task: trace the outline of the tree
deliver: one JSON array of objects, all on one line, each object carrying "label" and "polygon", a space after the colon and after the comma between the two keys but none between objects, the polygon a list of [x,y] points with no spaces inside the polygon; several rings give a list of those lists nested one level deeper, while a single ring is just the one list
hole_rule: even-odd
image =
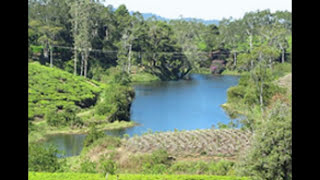
[{"label": "tree", "polygon": [[[211,35],[207,30],[208,28],[204,26],[201,25],[204,25],[195,21],[185,21],[182,19],[178,19],[180,20],[172,20],[169,22],[173,30],[175,35],[177,38],[177,42],[181,48],[183,53],[186,57],[188,61],[191,65],[192,69],[195,70],[199,69],[203,62],[209,59],[208,55],[210,54],[207,52],[201,52],[203,51],[207,51],[208,46],[209,47],[206,43],[211,41],[210,40],[206,41],[205,42],[204,34],[208,35],[207,36]],[[198,44],[200,44],[204,45],[202,49],[199,48]],[[210,34],[205,34],[208,33]]]},{"label": "tree", "polygon": [[[278,58],[278,54],[276,50],[272,48],[265,45],[261,46],[256,48],[252,51],[253,57],[254,58],[258,60],[258,64],[256,66],[251,72],[251,76],[254,81],[256,85],[256,87],[259,93],[259,99],[261,110],[263,113],[263,108],[265,104],[264,99],[264,86],[272,80],[271,76],[272,77],[270,69],[272,68],[272,63],[276,56]],[[269,69],[268,67],[269,64]]]},{"label": "tree", "polygon": [[74,46],[75,51],[74,54],[74,74],[76,74],[76,71],[78,51],[80,51],[81,56],[81,60],[80,75],[81,76],[87,77],[88,61],[89,53],[92,47],[91,42],[93,35],[92,36],[93,23],[91,17],[90,19],[90,14],[92,13],[94,5],[94,3],[89,0],[80,0],[78,1],[72,1],[70,2],[73,28]]},{"label": "tree", "polygon": [[287,104],[277,101],[272,108],[268,113],[268,117],[254,132],[251,148],[249,150],[247,154],[239,164],[238,169],[241,175],[248,176],[252,176],[252,179],[263,180],[288,180],[292,179],[292,145],[291,108]]},{"label": "tree", "polygon": [[58,43],[58,36],[61,32],[63,29],[62,25],[55,19],[57,19],[54,15],[56,6],[57,7],[58,5],[59,7],[58,0],[43,0],[39,1],[29,1],[29,7],[30,11],[29,15],[33,18],[29,18],[29,27],[31,35],[33,36],[37,33],[37,42],[42,45],[43,49],[43,54],[46,62],[47,61],[49,60],[49,50],[50,52],[50,67],[54,66],[53,65],[53,58],[52,51],[53,45],[59,44]]},{"label": "tree", "polygon": [[170,26],[164,22],[159,21],[149,20],[149,24],[150,28],[148,33],[149,39],[149,46],[145,53],[144,52],[145,57],[143,63],[145,67],[147,72],[157,76],[162,80],[177,80],[182,78],[186,76],[192,69],[190,64],[182,52],[182,50],[177,43],[177,41],[174,36],[173,32]]},{"label": "tree", "polygon": [[103,138],[101,137],[105,137],[105,135],[103,131],[98,131],[95,125],[93,124],[90,125],[90,130],[84,141],[84,147],[88,147],[89,146],[95,141],[98,139]]}]

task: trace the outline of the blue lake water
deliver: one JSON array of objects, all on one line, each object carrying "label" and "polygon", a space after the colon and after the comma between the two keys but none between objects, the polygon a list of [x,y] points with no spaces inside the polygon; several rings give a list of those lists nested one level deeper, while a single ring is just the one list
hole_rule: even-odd
[{"label": "blue lake water", "polygon": [[[224,123],[229,123],[230,119],[220,105],[227,101],[227,90],[229,87],[237,85],[240,76],[218,76],[210,75],[192,74],[191,76],[192,80],[185,80],[161,82],[155,82],[139,84],[134,85],[136,95],[131,107],[131,119],[141,125],[121,130],[107,131],[106,134],[117,136],[121,136],[128,133],[131,137],[135,134],[140,135],[148,131],[173,131],[174,129],[181,130],[207,129],[212,127],[212,125],[216,127],[219,122]],[[61,150],[66,152],[65,156],[77,155],[81,152],[85,135],[55,135],[49,137],[47,143],[53,143]]]}]

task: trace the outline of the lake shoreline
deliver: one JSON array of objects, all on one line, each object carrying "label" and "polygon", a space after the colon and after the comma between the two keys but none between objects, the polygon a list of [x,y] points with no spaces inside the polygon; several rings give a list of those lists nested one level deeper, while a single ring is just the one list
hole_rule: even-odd
[{"label": "lake shoreline", "polygon": [[[39,132],[38,137],[33,137],[35,138],[31,141],[38,142],[42,142],[46,141],[49,136],[62,135],[77,135],[86,134],[89,132],[90,128],[88,127],[84,128],[78,129],[72,129],[68,128],[64,129],[50,129],[44,130],[47,132],[43,133]],[[97,125],[96,127],[98,131],[103,131],[114,130],[131,128],[132,127],[137,126],[140,124],[139,123],[132,121],[115,121],[115,122],[107,124]]]}]

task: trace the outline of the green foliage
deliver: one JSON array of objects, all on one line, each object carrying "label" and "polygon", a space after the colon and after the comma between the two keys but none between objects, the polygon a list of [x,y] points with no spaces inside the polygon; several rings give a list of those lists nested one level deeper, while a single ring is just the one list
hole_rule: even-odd
[{"label": "green foliage", "polygon": [[64,161],[59,161],[57,154],[59,153],[56,147],[52,145],[47,146],[43,144],[31,143],[29,143],[28,154],[28,169],[29,171],[54,172],[58,171],[62,168]]},{"label": "green foliage", "polygon": [[133,74],[129,75],[131,76],[131,81],[134,82],[144,82],[157,81],[161,80],[158,77],[153,75],[149,73],[143,72],[135,74]]},{"label": "green foliage", "polygon": [[130,157],[129,161],[130,165],[127,166],[129,166],[137,172],[141,172],[145,174],[151,174],[149,173],[156,174],[161,174],[167,172],[167,168],[171,165],[172,161],[169,157],[168,153],[164,150],[159,149],[161,150],[156,150],[154,151],[150,154],[145,154],[137,155]]},{"label": "green foliage", "polygon": [[89,146],[94,142],[99,139],[105,137],[105,133],[102,131],[97,131],[97,129],[94,124],[91,124],[90,130],[84,141],[84,147],[88,147]]},{"label": "green foliage", "polygon": [[291,63],[278,63],[274,65],[272,71],[273,76],[277,79],[277,78],[282,77],[291,72],[292,72],[292,67]]},{"label": "green foliage", "polygon": [[31,45],[30,47],[32,51],[32,53],[40,53],[42,51],[43,47],[43,46],[40,45],[40,46]]},{"label": "green foliage", "polygon": [[101,101],[97,104],[95,108],[95,112],[99,115],[107,115],[107,119],[111,122],[115,121],[116,120],[122,120],[129,121],[130,119],[130,108],[131,102],[134,96],[134,91],[131,87],[117,84],[118,83],[113,83],[108,86],[108,87],[104,89],[103,93],[101,95]]},{"label": "green foliage", "polygon": [[207,162],[203,161],[191,162],[186,161],[186,162],[183,161],[174,163],[169,169],[169,173],[172,174],[198,174],[217,175],[234,175],[233,170],[234,172],[234,162],[223,160],[217,161],[219,162],[213,161]]},{"label": "green foliage", "polygon": [[102,169],[103,174],[107,174],[106,173],[113,175],[116,173],[117,167],[116,163],[110,158],[106,158],[108,159],[104,159],[100,160],[100,169]]},{"label": "green foliage", "polygon": [[[246,177],[226,176],[221,176],[199,175],[160,175],[140,174],[121,174],[117,175],[108,175],[108,180],[118,180],[116,179],[123,180],[248,180],[250,179]],[[59,180],[57,179],[72,180],[104,180],[106,179],[104,174],[100,174],[80,173],[45,173],[33,172],[29,172],[28,175],[28,179],[33,180],[54,179]]]},{"label": "green foliage", "polygon": [[278,180],[283,179],[287,180],[292,179],[292,138],[291,107],[283,102],[277,101],[273,106],[268,112],[267,118],[262,122],[260,126],[256,128],[253,143],[248,153],[245,157],[239,164],[239,168],[240,174],[244,175],[251,176],[255,179],[274,179]]},{"label": "green foliage", "polygon": [[28,76],[29,80],[28,81],[29,87],[28,92],[29,96],[28,103],[28,115],[29,119],[33,119],[36,117],[43,117],[45,114],[47,112],[59,109],[63,109],[67,106],[74,105],[78,106],[82,108],[89,107],[95,104],[98,95],[101,91],[101,87],[100,83],[93,82],[77,76],[56,68],[50,68],[39,64],[35,62],[36,63],[28,63]]},{"label": "green foliage", "polygon": [[96,163],[91,161],[87,159],[86,159],[82,161],[81,160],[80,167],[80,172],[83,173],[97,173],[96,167],[97,165]]},{"label": "green foliage", "polygon": [[[227,92],[228,103],[245,104],[251,106],[259,104],[259,90],[255,81],[254,81],[254,77],[249,74],[243,74],[241,77],[237,86],[230,87]],[[283,90],[273,83],[274,78],[271,73],[270,69],[266,69],[267,74],[263,74],[264,78],[263,85],[263,92],[264,106],[267,106],[272,96],[276,94],[276,93],[283,92]],[[260,72],[256,72],[254,76],[255,76],[255,78],[259,78],[263,75],[258,73]]]},{"label": "green foliage", "polygon": [[83,123],[80,117],[79,117],[75,114],[79,111],[79,107],[72,105],[68,105],[63,108],[62,112],[60,112],[54,109],[52,110],[48,110],[48,111],[45,116],[46,119],[48,124],[51,126],[57,126],[55,127],[64,126],[71,126],[69,127],[82,126],[83,124]]},{"label": "green foliage", "polygon": [[121,139],[118,137],[110,136],[105,134],[101,131],[102,132],[95,132],[97,138],[94,139],[90,145],[90,142],[88,146],[84,146],[83,150],[81,151],[81,155],[84,156],[88,153],[91,149],[99,147],[99,148],[108,149],[112,149],[120,147],[121,143]]}]

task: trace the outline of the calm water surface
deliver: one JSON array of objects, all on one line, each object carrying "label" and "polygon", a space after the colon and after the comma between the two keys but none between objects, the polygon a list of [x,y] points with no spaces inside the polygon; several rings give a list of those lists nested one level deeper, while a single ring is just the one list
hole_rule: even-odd
[{"label": "calm water surface", "polygon": [[[124,134],[128,134],[132,136],[136,134],[140,135],[148,130],[157,131],[173,131],[174,129],[183,130],[206,129],[211,128],[213,124],[216,128],[218,122],[224,123],[228,123],[230,119],[220,105],[226,102],[227,98],[227,90],[228,88],[237,84],[240,77],[238,76],[221,76],[193,74],[191,80],[186,80],[163,82],[155,82],[143,84],[138,84],[134,85],[136,96],[131,107],[131,118],[130,119],[142,125],[122,130],[107,131],[106,134],[117,136],[121,136]],[[65,156],[79,155],[83,145],[83,141],[86,135],[56,135],[49,137],[47,143],[53,143],[61,150],[66,152]]]}]

